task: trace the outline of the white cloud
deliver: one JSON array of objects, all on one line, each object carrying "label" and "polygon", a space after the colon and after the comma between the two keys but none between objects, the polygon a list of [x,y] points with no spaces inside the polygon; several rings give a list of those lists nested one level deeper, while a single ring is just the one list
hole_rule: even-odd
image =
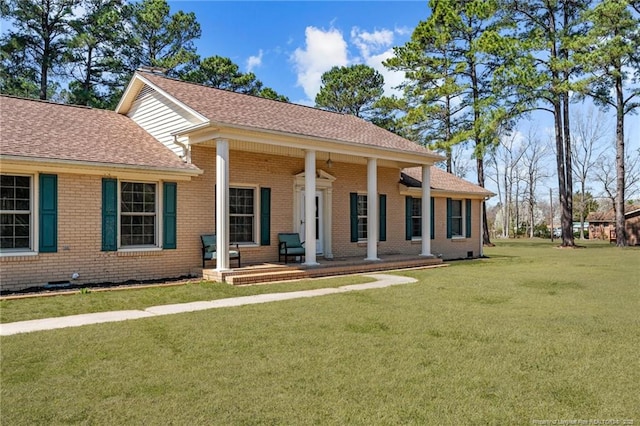
[{"label": "white cloud", "polygon": [[262,63],[263,51],[261,48],[257,56],[250,56],[247,61],[247,70],[248,72],[252,72],[255,68],[260,67]]},{"label": "white cloud", "polygon": [[351,39],[354,45],[359,49],[362,56],[366,59],[374,52],[379,52],[379,51],[387,48],[392,45],[394,37],[393,31],[387,29],[379,30],[372,32],[363,31],[357,27],[353,27],[351,31]]},{"label": "white cloud", "polygon": [[394,43],[394,37],[396,33],[404,35],[404,29],[397,29],[393,31],[387,29],[377,30],[373,32],[364,31],[357,27],[351,29],[351,41],[358,49],[361,57],[358,60],[373,68],[383,75],[385,83],[384,88],[386,96],[394,95],[401,96],[401,91],[395,88],[404,81],[404,73],[390,70],[383,65],[384,61],[392,57],[394,54],[392,47]]},{"label": "white cloud", "polygon": [[394,95],[399,96],[403,95],[401,89],[396,88],[405,80],[404,73],[390,70],[383,65],[383,61],[384,61],[394,56],[394,53],[392,49],[388,49],[388,50],[378,55],[374,55],[367,58],[366,59],[365,63],[379,72],[384,77],[384,91],[386,96]]},{"label": "white cloud", "polygon": [[[297,77],[297,84],[303,88],[310,101],[304,103],[313,105],[313,101],[321,86],[321,78],[323,73],[329,70],[334,66],[344,66],[361,63],[365,64],[373,68],[383,75],[385,83],[385,95],[392,95],[401,96],[401,91],[395,88],[404,81],[404,73],[388,70],[382,63],[394,55],[393,48],[396,35],[404,37],[411,32],[407,28],[383,29],[368,31],[355,26],[350,31],[348,44],[340,30],[333,28],[325,30],[310,26],[305,29],[306,42],[304,47],[297,48],[292,55],[291,59],[295,66]],[[352,50],[349,55],[349,46]]]},{"label": "white cloud", "polygon": [[342,34],[339,30],[333,28],[327,31],[310,26],[305,29],[306,42],[304,48],[297,48],[293,53],[291,58],[295,66],[297,77],[297,84],[302,87],[309,99],[314,99],[320,88],[321,84],[321,77],[323,73],[329,70],[334,66],[344,66],[348,65],[347,44]]}]

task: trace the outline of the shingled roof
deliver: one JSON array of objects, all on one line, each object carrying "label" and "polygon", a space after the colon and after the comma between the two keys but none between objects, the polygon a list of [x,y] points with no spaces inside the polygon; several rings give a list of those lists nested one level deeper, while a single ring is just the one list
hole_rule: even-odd
[{"label": "shingled roof", "polygon": [[[474,184],[445,171],[435,167],[431,167],[430,181],[432,190],[437,191],[460,193],[488,197],[496,195],[488,190],[478,185]],[[413,167],[402,170],[400,183],[408,187],[421,187],[422,172],[420,167]]]},{"label": "shingled roof", "polygon": [[146,132],[128,117],[109,111],[76,106],[64,105],[44,101],[11,97],[2,95],[0,99],[0,153],[3,157],[66,162],[94,163],[103,165],[120,166],[191,173],[200,171],[193,165],[184,163],[176,155]]},{"label": "shingled roof", "polygon": [[[606,211],[591,212],[587,215],[586,221],[591,222],[609,222],[614,223],[616,220],[615,213],[614,209],[610,209]],[[625,205],[624,208],[625,213],[625,217],[628,218],[637,214],[637,212],[640,212],[640,205]]]},{"label": "shingled roof", "polygon": [[172,79],[158,74],[138,71],[138,75],[169,95],[208,119],[214,125],[226,125],[265,131],[278,132],[340,142],[360,144],[376,147],[433,156],[438,156],[424,147],[352,115],[331,112],[315,108],[242,94]]}]

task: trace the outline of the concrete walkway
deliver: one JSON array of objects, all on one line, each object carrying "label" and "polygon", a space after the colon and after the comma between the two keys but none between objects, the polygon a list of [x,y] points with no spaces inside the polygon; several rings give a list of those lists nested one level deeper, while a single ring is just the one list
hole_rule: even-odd
[{"label": "concrete walkway", "polygon": [[142,310],[132,310],[94,313],[25,321],[4,324],[0,324],[0,337],[22,333],[71,327],[77,327],[85,325],[129,320],[211,309],[230,307],[320,296],[347,292],[389,287],[395,285],[411,283],[418,281],[408,277],[383,274],[370,274],[364,275],[377,280],[370,283],[342,286],[342,287],[256,295],[223,299],[157,306],[152,307]]}]

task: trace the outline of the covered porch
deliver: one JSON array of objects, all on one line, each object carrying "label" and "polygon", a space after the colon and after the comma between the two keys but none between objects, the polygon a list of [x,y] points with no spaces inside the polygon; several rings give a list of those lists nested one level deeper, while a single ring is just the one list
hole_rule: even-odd
[{"label": "covered porch", "polygon": [[304,263],[263,263],[246,266],[241,268],[229,269],[221,271],[214,268],[208,268],[202,269],[202,277],[208,280],[224,282],[234,285],[245,285],[314,278],[363,273],[367,273],[408,269],[418,269],[448,266],[441,259],[433,257],[419,257],[408,255],[387,255],[380,259],[373,261],[356,257],[350,257],[329,259],[317,258],[315,266]]}]

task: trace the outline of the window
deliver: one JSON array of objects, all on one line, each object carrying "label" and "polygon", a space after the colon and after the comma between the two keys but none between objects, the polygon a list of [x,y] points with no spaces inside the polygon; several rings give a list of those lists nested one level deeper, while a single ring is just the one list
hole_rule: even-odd
[{"label": "window", "polygon": [[230,234],[230,241],[234,243],[255,243],[255,210],[255,190],[252,188],[229,188]]},{"label": "window", "polygon": [[156,237],[157,233],[157,207],[156,184],[152,183],[126,182],[121,182],[120,223],[120,238],[122,247],[131,246],[157,245]]},{"label": "window", "polygon": [[367,195],[361,194],[357,194],[357,224],[358,240],[367,240]]},{"label": "window", "polygon": [[155,250],[159,248],[166,249],[177,249],[177,184],[173,182],[152,183],[119,181],[113,178],[102,178],[102,251],[116,251],[121,248],[128,249]]},{"label": "window", "polygon": [[[366,194],[355,193],[350,193],[350,241],[355,242],[367,240],[369,236],[368,227],[369,227],[368,218],[368,200]],[[379,194],[378,197],[378,241],[386,241],[386,194]]]},{"label": "window", "polygon": [[418,239],[422,237],[422,198],[413,198],[412,201],[411,213],[412,229],[412,233],[411,237],[414,238],[418,238]]},{"label": "window", "polygon": [[31,246],[32,186],[31,176],[4,175],[0,175],[0,249],[5,250],[30,250]]},{"label": "window", "polygon": [[451,231],[452,237],[464,237],[463,228],[463,205],[462,200],[451,200]]}]

